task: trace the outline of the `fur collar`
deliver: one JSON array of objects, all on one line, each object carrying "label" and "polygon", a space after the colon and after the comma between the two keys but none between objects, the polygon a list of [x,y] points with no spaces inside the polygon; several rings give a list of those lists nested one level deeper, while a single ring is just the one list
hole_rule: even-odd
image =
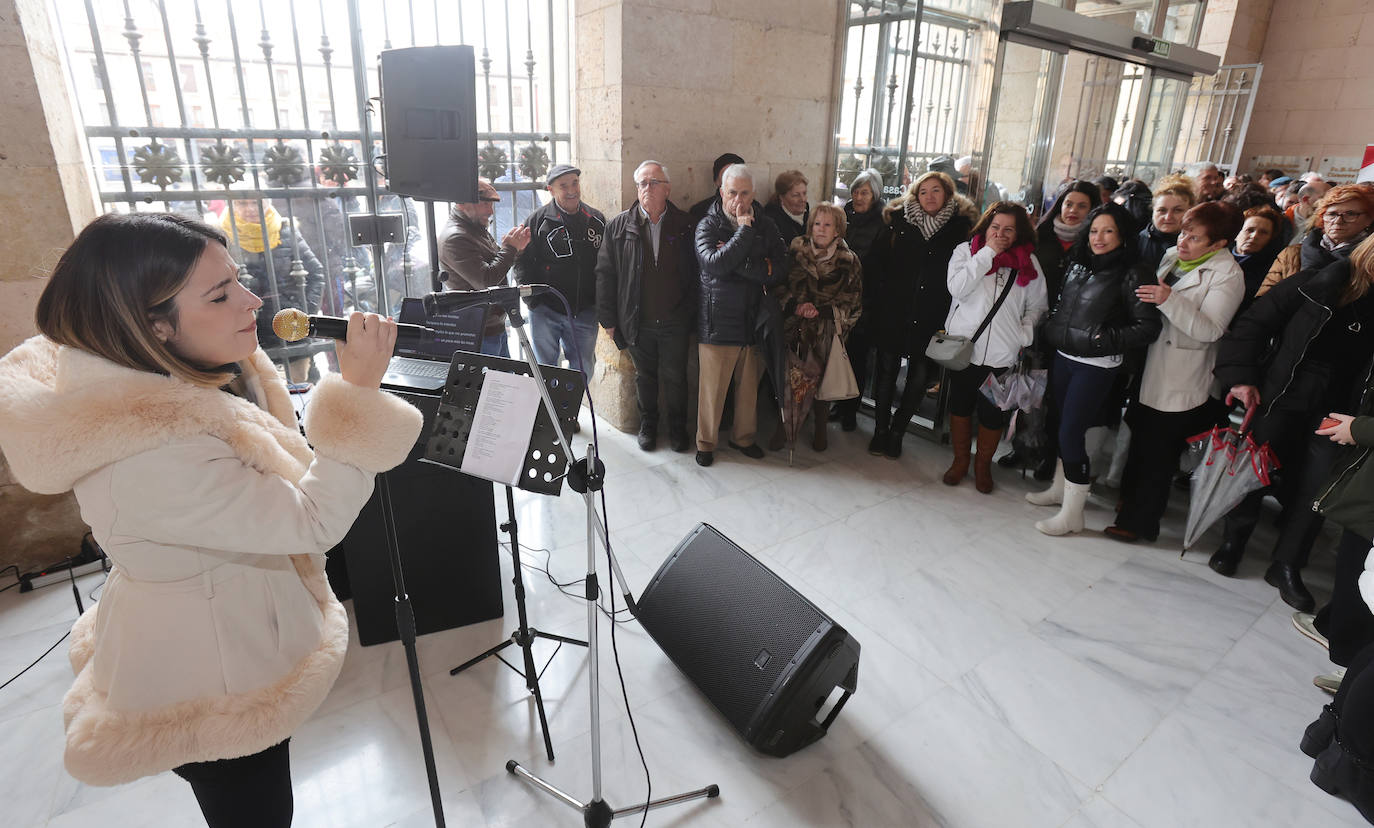
[{"label": "fur collar", "polygon": [[267,409],[220,390],[198,387],[179,379],[125,367],[36,335],[0,359],[0,445],[18,482],[36,493],[55,494],[69,491],[78,480],[95,470],[176,439],[206,434],[223,439],[248,466],[298,483],[311,461],[311,450],[299,430],[285,385],[261,349],[242,364],[244,381]]}]

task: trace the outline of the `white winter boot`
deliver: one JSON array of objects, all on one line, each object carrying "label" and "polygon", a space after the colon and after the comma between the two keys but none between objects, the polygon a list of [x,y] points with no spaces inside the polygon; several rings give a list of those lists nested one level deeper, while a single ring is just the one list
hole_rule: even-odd
[{"label": "white winter boot", "polygon": [[1062,459],[1057,462],[1053,481],[1048,489],[1038,492],[1028,492],[1025,496],[1027,502],[1037,506],[1052,506],[1061,504],[1064,496],[1065,480]]},{"label": "white winter boot", "polygon": [[1061,510],[1053,517],[1036,522],[1035,528],[1045,534],[1055,536],[1081,532],[1084,527],[1084,510],[1090,487],[1090,483],[1077,483],[1065,480]]}]

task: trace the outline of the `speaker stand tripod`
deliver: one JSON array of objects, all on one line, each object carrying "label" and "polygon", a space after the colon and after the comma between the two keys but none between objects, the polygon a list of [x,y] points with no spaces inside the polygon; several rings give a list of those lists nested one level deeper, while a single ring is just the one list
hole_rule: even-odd
[{"label": "speaker stand tripod", "polygon": [[586,603],[588,632],[592,790],[590,801],[581,801],[534,774],[512,759],[506,763],[506,771],[529,782],[566,805],[582,813],[586,828],[607,828],[615,818],[719,795],[719,787],[714,784],[695,790],[618,809],[613,808],[602,799],[601,735],[599,693],[598,623],[599,589],[596,563],[596,538],[600,536],[613,570],[612,580],[619,579],[629,607],[634,608],[628,584],[611,549],[604,525],[596,517],[595,496],[604,483],[604,466],[596,456],[594,444],[589,444],[585,458],[576,460],[552,399],[525,329],[518,299],[502,306],[518,336],[522,352],[531,370],[547,413],[556,425],[554,430],[564,454],[570,461],[567,479],[568,485],[582,496],[586,515],[587,539]]},{"label": "speaker stand tripod", "polygon": [[[505,486],[508,521],[499,527],[508,534],[514,574],[512,579],[518,615],[519,626],[509,638],[450,670],[450,675],[455,675],[491,657],[495,657],[512,670],[523,675],[527,689],[534,698],[548,759],[551,763],[555,759],[539,682],[543,669],[536,670],[532,650],[533,641],[543,638],[565,644],[586,647],[589,642],[539,631],[528,625],[517,524],[512,486]],[[523,656],[523,671],[500,656],[501,651],[514,644],[521,649]],[[556,649],[550,660],[558,653]]]}]

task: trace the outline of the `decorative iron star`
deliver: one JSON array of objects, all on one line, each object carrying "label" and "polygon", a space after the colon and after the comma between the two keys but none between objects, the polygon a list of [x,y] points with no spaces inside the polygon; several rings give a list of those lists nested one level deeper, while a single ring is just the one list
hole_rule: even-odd
[{"label": "decorative iron star", "polygon": [[163,189],[182,180],[184,172],[181,159],[171,147],[160,143],[154,142],[135,149],[133,156],[133,166],[141,182],[155,185]]}]

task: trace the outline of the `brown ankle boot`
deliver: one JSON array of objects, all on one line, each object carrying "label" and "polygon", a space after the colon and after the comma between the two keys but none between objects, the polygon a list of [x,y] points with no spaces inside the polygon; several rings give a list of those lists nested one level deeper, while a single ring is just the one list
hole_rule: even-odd
[{"label": "brown ankle boot", "polygon": [[986,428],[979,425],[978,432],[976,453],[973,464],[976,488],[980,493],[987,494],[991,493],[994,487],[992,473],[992,459],[1002,434],[1002,430]]},{"label": "brown ankle boot", "polygon": [[970,464],[970,455],[972,440],[972,417],[950,416],[950,435],[953,452],[953,462],[943,476],[942,480],[946,485],[953,486],[958,485],[967,474]]},{"label": "brown ankle boot", "polygon": [[827,428],[829,403],[816,400],[813,404],[814,434],[812,448],[819,453],[828,449],[828,441]]}]

